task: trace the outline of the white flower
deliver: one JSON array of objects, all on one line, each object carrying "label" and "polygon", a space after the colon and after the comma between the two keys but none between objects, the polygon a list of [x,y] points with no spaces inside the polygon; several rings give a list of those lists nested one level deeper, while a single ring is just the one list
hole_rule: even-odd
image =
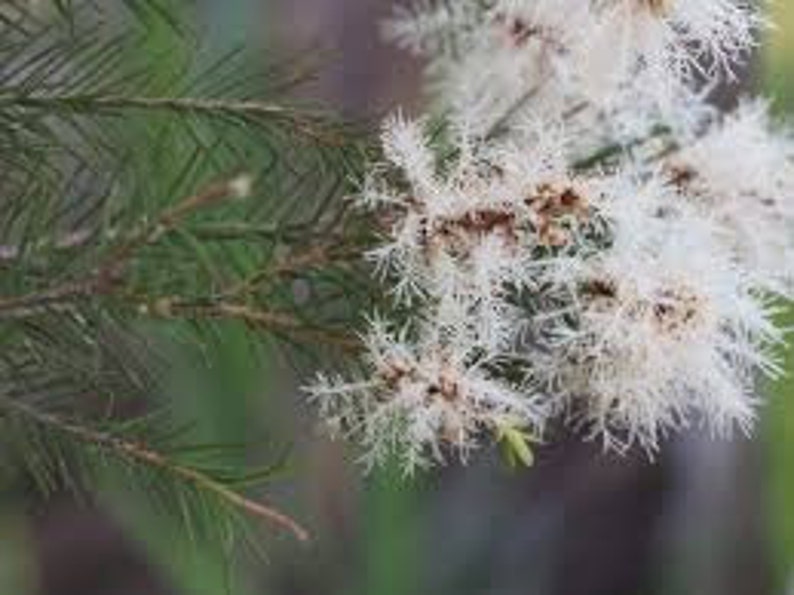
[{"label": "white flower", "polygon": [[350,382],[322,377],[308,389],[328,423],[360,439],[365,451],[363,459],[368,467],[381,463],[396,455],[404,471],[410,473],[433,462],[444,462],[446,452],[456,452],[463,460],[485,434],[496,434],[504,425],[538,428],[543,419],[536,401],[494,374],[500,364],[468,352],[465,345],[455,341],[440,341],[436,332],[412,340],[407,329],[395,336],[382,322],[374,321],[365,342],[365,359],[366,375],[361,379]]},{"label": "white flower", "polygon": [[418,298],[439,301],[450,298],[467,312],[460,315],[480,329],[477,341],[487,349],[496,349],[512,338],[496,331],[500,328],[508,329],[515,323],[509,318],[502,324],[496,324],[510,309],[504,300],[507,291],[533,286],[536,281],[533,266],[538,250],[573,248],[580,226],[588,220],[587,189],[567,173],[564,151],[556,145],[557,137],[553,134],[529,150],[510,144],[478,144],[470,138],[453,134],[452,157],[435,169],[430,163],[430,151],[418,125],[398,118],[387,122],[383,136],[384,153],[390,162],[376,169],[383,178],[402,174],[404,185],[372,180],[368,187],[377,189],[373,198],[366,190],[362,199],[364,205],[383,204],[388,211],[389,228],[384,233],[384,244],[369,254],[380,269],[394,278],[397,298],[407,301]]},{"label": "white flower", "polygon": [[637,442],[649,449],[656,449],[659,437],[667,431],[700,421],[718,433],[727,433],[735,426],[747,431],[753,418],[755,369],[774,374],[776,369],[767,349],[781,337],[770,321],[768,308],[742,269],[725,253],[715,226],[684,207],[671,207],[660,185],[655,184],[609,201],[603,210],[610,225],[611,247],[565,270],[568,286],[574,288],[578,315],[568,330],[557,332],[545,365],[537,367],[550,395],[582,417],[594,435],[603,437],[607,445],[621,447]]},{"label": "white flower", "polygon": [[723,118],[715,117],[703,135],[686,144],[667,159],[666,166],[671,181],[685,198],[702,211],[721,221],[725,226],[724,240],[748,272],[753,275],[758,285],[770,291],[790,296],[794,294],[794,140],[788,130],[778,132],[770,118],[766,101],[745,102],[733,113]]},{"label": "white flower", "polygon": [[388,37],[429,57],[428,76],[444,110],[451,108],[455,117],[478,124],[478,132],[489,132],[508,115],[529,110],[554,118],[585,105],[596,112],[623,110],[623,116],[632,116],[628,100],[668,112],[697,76],[706,84],[731,73],[733,68],[754,44],[753,34],[762,21],[745,0],[500,0],[486,5],[476,0],[460,0],[455,3],[419,3],[412,9],[402,9],[387,27]]},{"label": "white flower", "polygon": [[416,0],[412,5],[397,5],[394,16],[385,23],[383,29],[386,38],[418,55],[450,53],[454,51],[455,42],[462,31],[473,26],[478,22],[481,10],[474,2],[433,2],[429,0]]},{"label": "white flower", "polygon": [[755,414],[755,377],[778,373],[771,349],[782,339],[767,301],[772,295],[794,296],[794,143],[789,132],[776,132],[763,102],[747,103],[724,118],[705,99],[752,46],[754,32],[763,21],[746,0],[422,0],[398,13],[386,28],[388,36],[427,59],[429,84],[446,124],[430,142],[423,122],[391,117],[381,130],[382,159],[370,168],[357,204],[372,214],[382,241],[368,255],[404,326],[399,334],[375,320],[364,343],[363,372],[350,380],[321,378],[310,390],[330,424],[362,442],[369,466],[398,453],[405,471],[440,461],[451,451],[464,458],[484,434],[517,437],[522,426],[536,434],[552,414],[570,413],[608,446],[621,449],[637,442],[651,452],[667,432],[696,422],[716,433],[749,429]]},{"label": "white flower", "polygon": [[[750,4],[744,0],[594,0],[599,15],[597,29],[587,36],[590,42],[590,49],[586,55],[596,58],[593,66],[605,66],[611,57],[611,66],[606,72],[615,72],[620,80],[625,80],[625,76],[634,76],[639,69],[646,69],[661,82],[671,78],[691,81],[695,73],[700,73],[709,78],[732,72],[732,68],[754,44],[753,32],[761,24]],[[590,72],[596,72],[597,68],[584,68]]]},{"label": "white flower", "polygon": [[[455,117],[475,127],[474,131],[481,134],[491,131],[504,116],[516,108],[543,103],[551,112],[562,113],[569,105],[568,90],[575,87],[571,79],[575,74],[576,61],[572,56],[580,55],[585,32],[594,28],[592,11],[579,0],[556,0],[518,1],[500,0],[485,8],[481,2],[469,1],[455,2],[455,9],[448,8],[449,3],[420,4],[412,11],[401,11],[388,27],[389,35],[402,45],[424,50],[429,59],[428,71],[433,91],[443,109],[451,108]],[[456,26],[439,30],[428,23],[455,22]],[[417,41],[417,31],[421,31],[421,42]]]}]

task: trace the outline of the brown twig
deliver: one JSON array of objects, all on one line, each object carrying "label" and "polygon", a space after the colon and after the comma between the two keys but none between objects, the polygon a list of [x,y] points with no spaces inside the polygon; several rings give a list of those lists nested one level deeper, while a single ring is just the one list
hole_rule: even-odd
[{"label": "brown twig", "polygon": [[308,342],[320,343],[333,346],[348,352],[354,352],[361,348],[360,341],[343,329],[335,330],[327,328],[312,327],[289,313],[258,309],[242,304],[226,302],[208,303],[201,303],[169,298],[161,298],[150,305],[144,303],[144,309],[154,315],[169,318],[200,318],[238,320],[250,326],[275,331],[287,332]]},{"label": "brown twig", "polygon": [[[239,303],[241,297],[266,281],[325,264],[357,254],[356,250],[343,244],[340,238],[332,237],[280,258],[276,262],[235,285],[210,302],[187,301],[177,298],[142,299],[138,296],[121,296],[138,305],[143,312],[163,317],[208,318],[241,320],[251,326],[287,332],[304,340],[331,344],[346,351],[356,351],[359,347],[359,341],[343,332],[311,327],[290,314],[257,309]],[[40,312],[69,307],[74,300],[118,293],[119,284],[129,263],[141,249],[158,241],[166,234],[175,229],[184,219],[197,210],[216,204],[235,194],[234,180],[214,184],[197,193],[186,198],[160,214],[153,222],[144,224],[123,237],[101,262],[85,279],[67,282],[51,288],[25,295],[0,299],[0,316],[5,318],[26,317]]]},{"label": "brown twig", "polygon": [[0,94],[0,106],[7,105],[28,109],[69,110],[75,112],[89,112],[93,114],[102,111],[135,110],[158,110],[197,114],[222,114],[250,119],[261,118],[290,123],[290,130],[304,137],[328,146],[344,146],[348,141],[343,135],[326,126],[319,124],[310,114],[302,113],[288,106],[252,100],[242,101],[219,99],[209,99],[186,97],[161,97],[67,94],[29,95],[21,95],[17,93]]},{"label": "brown twig", "polygon": [[265,267],[249,276],[222,293],[223,297],[236,297],[245,295],[264,284],[298,272],[322,266],[352,257],[361,257],[361,249],[349,246],[345,246],[342,238],[333,237],[316,244],[307,246],[296,252],[290,252],[286,255],[277,259],[272,265]]},{"label": "brown twig", "polygon": [[127,263],[139,249],[156,242],[165,234],[173,229],[190,214],[202,208],[208,207],[235,196],[233,181],[223,181],[209,186],[196,194],[186,197],[174,206],[167,209],[151,224],[142,226],[139,232],[132,235],[114,249],[95,275],[99,278],[115,276]]},{"label": "brown twig", "polygon": [[192,484],[198,488],[212,493],[233,506],[255,517],[265,520],[290,532],[300,541],[305,542],[310,539],[309,532],[289,516],[259,502],[250,499],[227,487],[198,470],[179,464],[161,453],[151,449],[144,445],[124,440],[106,433],[99,432],[51,414],[43,412],[20,402],[3,399],[1,405],[29,418],[38,424],[52,428],[85,442],[96,446],[110,449],[141,464],[168,472]]},{"label": "brown twig", "polygon": [[82,297],[86,297],[97,293],[94,279],[64,283],[53,288],[20,296],[0,298],[0,313],[5,317],[23,317],[50,307]]},{"label": "brown twig", "polygon": [[105,295],[113,291],[128,264],[138,250],[157,241],[166,233],[174,229],[183,219],[196,210],[213,205],[238,195],[236,184],[239,177],[232,180],[216,183],[193,195],[186,197],[174,206],[165,210],[151,223],[143,224],[114,247],[99,266],[90,273],[85,279],[68,281],[51,288],[23,295],[4,298],[0,297],[0,312],[12,317],[20,312],[36,311],[67,302],[82,298]]}]

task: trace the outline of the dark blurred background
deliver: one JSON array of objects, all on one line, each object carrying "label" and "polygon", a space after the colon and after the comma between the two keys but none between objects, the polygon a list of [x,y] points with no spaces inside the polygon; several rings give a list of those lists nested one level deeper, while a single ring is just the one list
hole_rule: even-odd
[{"label": "dark blurred background", "polygon": [[[103,494],[92,509],[76,506],[67,495],[43,506],[32,494],[0,495],[0,595],[349,595],[679,595],[753,595],[794,593],[794,378],[758,388],[770,397],[755,437],[718,442],[696,432],[674,438],[653,462],[640,453],[622,458],[601,454],[597,447],[563,436],[540,449],[535,469],[512,473],[486,452],[465,468],[454,467],[407,481],[386,469],[365,477],[350,463],[355,453],[323,439],[295,387],[300,381],[278,352],[253,353],[240,329],[229,329],[213,352],[199,355],[187,347],[174,355],[170,382],[175,395],[190,394],[177,404],[185,415],[207,420],[200,429],[209,441],[263,434],[295,443],[295,461],[266,494],[312,527],[316,538],[309,547],[274,537],[266,539],[263,557],[231,556],[194,545],[177,524],[169,525],[119,494]],[[198,17],[208,45],[218,52],[241,43],[265,55],[274,47],[296,52],[310,48],[325,52],[328,61],[315,82],[302,91],[304,100],[330,103],[346,115],[374,123],[397,105],[411,113],[421,104],[419,64],[380,42],[377,23],[391,10],[387,0],[201,0]],[[794,4],[775,4],[777,24],[746,81],[769,92],[781,112],[794,103]]]}]

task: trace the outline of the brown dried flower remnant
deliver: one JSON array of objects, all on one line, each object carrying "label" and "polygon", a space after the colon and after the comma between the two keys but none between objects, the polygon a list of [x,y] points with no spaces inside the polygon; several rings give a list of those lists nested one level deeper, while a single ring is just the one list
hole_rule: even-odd
[{"label": "brown dried flower remnant", "polygon": [[530,220],[537,232],[541,244],[550,247],[560,247],[568,244],[571,238],[570,231],[566,225],[568,221],[582,222],[588,218],[589,212],[588,204],[583,194],[571,186],[557,187],[551,184],[542,184],[536,188],[533,193],[524,201],[531,211]]}]

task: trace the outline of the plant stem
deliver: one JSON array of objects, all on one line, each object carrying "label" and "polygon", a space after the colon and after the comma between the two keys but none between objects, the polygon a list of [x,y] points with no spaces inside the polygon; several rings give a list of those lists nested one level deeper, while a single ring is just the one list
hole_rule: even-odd
[{"label": "plant stem", "polygon": [[211,493],[235,507],[255,517],[265,520],[290,532],[300,541],[305,542],[310,539],[309,532],[291,518],[283,513],[259,502],[249,499],[196,469],[179,464],[160,452],[151,449],[142,444],[131,442],[63,419],[55,415],[43,412],[14,400],[2,399],[0,403],[2,407],[9,409],[30,419],[36,423],[69,435],[83,442],[111,450],[138,463],[167,472],[193,485],[197,488]]},{"label": "plant stem", "polygon": [[342,135],[325,128],[313,119],[311,115],[301,113],[297,110],[283,105],[258,101],[242,101],[186,97],[160,97],[78,94],[51,94],[27,95],[7,89],[0,91],[0,107],[14,107],[47,111],[67,110],[73,112],[95,113],[124,110],[166,111],[197,114],[236,116],[249,119],[261,118],[287,122],[291,127],[291,131],[329,146],[344,146],[348,141]]},{"label": "plant stem", "polygon": [[173,318],[209,318],[241,321],[251,326],[263,328],[273,331],[284,331],[307,342],[319,343],[334,346],[348,352],[358,351],[361,347],[360,341],[346,332],[347,328],[336,330],[309,326],[298,318],[288,313],[258,309],[245,305],[226,302],[206,303],[191,302],[166,298],[155,302],[153,307],[145,305],[153,314]]},{"label": "plant stem", "polygon": [[145,224],[125,238],[111,250],[100,265],[83,279],[67,281],[53,287],[23,295],[4,298],[0,296],[0,313],[8,317],[19,317],[22,312],[25,316],[31,312],[71,302],[77,299],[106,295],[111,293],[123,275],[125,269],[138,250],[157,241],[166,233],[172,230],[187,216],[198,209],[210,206],[234,196],[233,183],[226,181],[213,184],[201,191],[185,198],[175,205],[162,212],[154,222]]}]

